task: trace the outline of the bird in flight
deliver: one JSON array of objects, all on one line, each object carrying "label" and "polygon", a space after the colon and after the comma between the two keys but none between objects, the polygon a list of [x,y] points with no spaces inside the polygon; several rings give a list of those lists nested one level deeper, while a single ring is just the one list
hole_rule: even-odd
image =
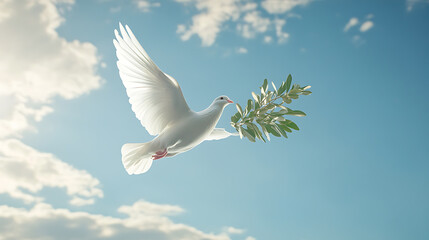
[{"label": "bird in flight", "polygon": [[227,96],[216,97],[208,108],[199,112],[192,111],[186,102],[178,83],[174,78],[160,70],[142,47],[128,26],[119,25],[120,33],[115,29],[115,37],[113,41],[118,59],[117,64],[120,76],[125,87],[133,111],[142,124],[151,135],[156,136],[153,140],[145,143],[128,143],[123,145],[121,150],[122,156],[122,162],[128,174],[139,174],[147,172],[154,161],[166,157],[171,157],[189,150],[206,140],[217,140],[238,134],[229,133],[224,129],[215,127],[221,116],[224,108],[232,102]]}]

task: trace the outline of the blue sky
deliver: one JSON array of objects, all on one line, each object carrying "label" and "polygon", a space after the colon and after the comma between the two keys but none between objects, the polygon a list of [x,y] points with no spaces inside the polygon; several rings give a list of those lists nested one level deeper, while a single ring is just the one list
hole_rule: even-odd
[{"label": "blue sky", "polygon": [[[429,163],[426,137],[429,133],[428,95],[429,55],[429,2],[408,0],[386,1],[238,1],[188,0],[166,1],[65,1],[0,1],[0,30],[4,33],[0,59],[0,233],[0,239],[205,239],[294,239],[298,240],[383,239],[429,239]],[[305,111],[308,117],[292,117],[302,130],[289,135],[289,139],[273,139],[268,143],[254,143],[236,138],[205,142],[194,149],[178,156],[157,161],[146,174],[129,176],[122,167],[120,149],[125,142],[147,142],[152,138],[135,118],[119,76],[112,41],[119,22],[129,25],[148,53],[161,69],[178,80],[189,106],[196,111],[206,108],[215,97],[224,94],[243,105],[265,78],[279,84],[291,73],[295,83],[312,86],[313,94],[299,99],[290,106]],[[232,105],[226,108],[218,126],[233,131],[229,124],[230,116],[236,112]]]}]

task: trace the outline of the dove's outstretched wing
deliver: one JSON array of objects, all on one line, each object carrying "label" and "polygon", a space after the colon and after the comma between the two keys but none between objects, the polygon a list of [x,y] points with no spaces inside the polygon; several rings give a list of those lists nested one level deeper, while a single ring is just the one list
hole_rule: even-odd
[{"label": "dove's outstretched wing", "polygon": [[121,37],[116,29],[115,32],[116,39],[113,41],[115,46],[118,59],[117,65],[118,65],[120,76],[126,89],[132,109],[141,123],[151,135],[156,135],[162,132],[162,130],[190,114],[190,110],[185,100],[178,82],[170,76],[162,72],[151,59],[135,37],[130,28],[126,24],[125,28],[120,24]]},{"label": "dove's outstretched wing", "polygon": [[205,140],[218,140],[226,138],[230,136],[237,136],[240,134],[236,133],[231,133],[226,131],[225,129],[221,128],[215,128],[211,133]]}]

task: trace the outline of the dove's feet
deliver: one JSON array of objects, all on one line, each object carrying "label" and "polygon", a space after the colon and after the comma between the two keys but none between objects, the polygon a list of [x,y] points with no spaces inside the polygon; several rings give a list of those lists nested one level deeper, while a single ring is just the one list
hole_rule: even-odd
[{"label": "dove's feet", "polygon": [[164,151],[157,151],[155,155],[152,155],[152,159],[155,160],[156,160],[160,159],[164,157],[168,154],[167,149],[162,150]]}]

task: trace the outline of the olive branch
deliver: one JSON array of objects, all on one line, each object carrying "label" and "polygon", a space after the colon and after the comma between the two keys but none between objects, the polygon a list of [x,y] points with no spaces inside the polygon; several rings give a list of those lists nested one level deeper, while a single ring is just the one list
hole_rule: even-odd
[{"label": "olive branch", "polygon": [[[306,86],[302,87],[298,84],[292,84],[292,76],[289,74],[286,81],[282,83],[278,89],[272,81],[273,91],[268,90],[268,82],[266,78],[260,88],[261,95],[252,92],[253,99],[248,99],[247,106],[243,109],[237,102],[236,106],[238,112],[231,117],[231,126],[237,130],[241,138],[245,137],[254,143],[256,138],[265,142],[266,141],[263,135],[270,141],[270,134],[278,137],[284,136],[283,137],[287,138],[287,133],[291,133],[294,130],[299,130],[298,126],[292,121],[285,118],[286,115],[303,117],[307,115],[305,113],[299,110],[293,110],[283,105],[290,104],[293,100],[298,99],[300,95],[308,95],[313,92],[307,90],[312,86]],[[257,125],[263,130],[261,131]]]}]

